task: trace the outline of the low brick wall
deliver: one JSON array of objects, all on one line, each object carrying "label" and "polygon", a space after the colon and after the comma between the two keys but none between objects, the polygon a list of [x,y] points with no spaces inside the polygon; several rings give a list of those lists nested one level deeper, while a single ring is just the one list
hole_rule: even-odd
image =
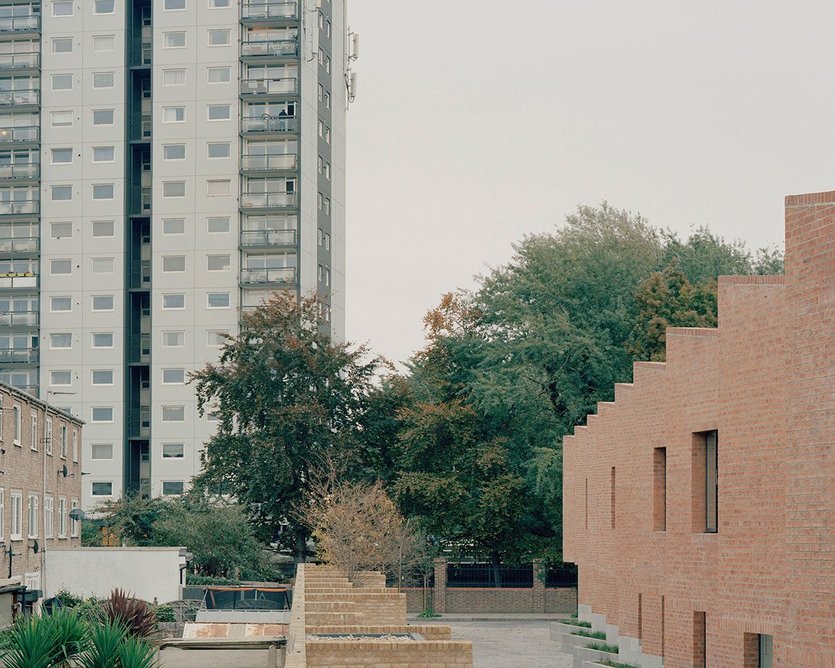
[{"label": "low brick wall", "polygon": [[[548,588],[541,594],[535,594],[532,588],[509,589],[481,588],[447,588],[445,592],[445,613],[468,613],[472,612],[495,613],[572,613],[576,611],[577,601],[577,588]],[[408,612],[417,613],[424,610],[424,590],[420,588],[402,590],[406,594]],[[439,611],[433,604],[435,592],[429,588],[426,592],[427,607]]]},{"label": "low brick wall", "polygon": [[451,627],[439,624],[421,624],[396,626],[389,625],[361,626],[329,626],[307,627],[307,633],[332,634],[370,634],[393,633],[414,633],[422,635],[426,640],[451,640]]},{"label": "low brick wall", "polygon": [[461,641],[405,642],[376,640],[372,641],[320,641],[307,639],[306,648],[308,666],[338,666],[342,668],[357,666],[384,666],[395,665],[399,668],[424,668],[428,665],[450,668],[453,666],[472,667],[472,643]]}]

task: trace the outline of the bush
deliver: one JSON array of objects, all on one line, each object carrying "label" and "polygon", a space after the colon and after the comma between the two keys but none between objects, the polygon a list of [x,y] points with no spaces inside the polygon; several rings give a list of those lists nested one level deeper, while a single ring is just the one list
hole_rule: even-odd
[{"label": "bush", "polygon": [[594,631],[581,630],[583,629],[572,632],[572,636],[573,635],[591,638],[601,640],[606,640],[606,634],[602,632]]},{"label": "bush", "polygon": [[240,585],[242,581],[227,578],[199,575],[198,574],[186,573],[186,584],[199,586],[204,585],[210,586],[213,585]]},{"label": "bush", "polygon": [[442,616],[441,614],[437,613],[431,608],[427,608],[419,613],[417,616],[420,618],[437,618]]},{"label": "bush", "polygon": [[598,662],[599,663],[610,668],[641,668],[635,664],[625,663],[606,659],[602,661]]},{"label": "bush", "polygon": [[605,652],[617,654],[619,650],[619,646],[605,643],[597,642],[593,642],[586,645],[586,649],[590,649]]},{"label": "bush", "polygon": [[155,612],[147,602],[131,596],[126,592],[120,589],[114,589],[111,594],[110,598],[103,602],[102,609],[105,618],[115,623],[119,622],[124,625],[128,635],[140,638],[146,638],[157,630],[157,621]]},{"label": "bush", "polygon": [[585,628],[591,628],[591,622],[581,621],[576,619],[570,618],[572,619],[567,619],[559,620],[561,623],[574,626]]},{"label": "bush", "polygon": [[176,616],[172,606],[166,604],[157,606],[155,611],[156,615],[156,619],[158,623],[171,623],[176,622]]}]

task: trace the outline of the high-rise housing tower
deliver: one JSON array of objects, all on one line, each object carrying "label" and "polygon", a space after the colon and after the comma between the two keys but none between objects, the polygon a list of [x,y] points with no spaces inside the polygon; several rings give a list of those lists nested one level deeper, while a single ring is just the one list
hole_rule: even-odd
[{"label": "high-rise housing tower", "polygon": [[348,33],[343,0],[0,0],[0,378],[75,414],[85,421],[83,506],[129,491],[155,495],[179,495],[199,470],[201,446],[215,430],[211,415],[199,417],[188,373],[217,358],[224,334],[236,332],[241,314],[278,289],[319,295],[323,328],[337,341],[344,337],[345,259],[345,128],[357,42]]}]

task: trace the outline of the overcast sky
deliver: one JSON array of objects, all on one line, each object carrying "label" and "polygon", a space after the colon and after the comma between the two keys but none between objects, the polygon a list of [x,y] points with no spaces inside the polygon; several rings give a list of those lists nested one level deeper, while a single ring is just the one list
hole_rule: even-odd
[{"label": "overcast sky", "polygon": [[686,233],[692,226],[705,224],[727,238],[743,238],[754,248],[783,242],[783,195],[835,189],[835,84],[833,80],[835,5],[831,0],[704,0],[697,2],[624,0],[349,0],[349,23],[361,36],[357,99],[348,116],[348,339],[371,344],[375,351],[401,362],[423,344],[422,318],[444,291],[475,286],[473,275],[510,260],[513,243],[525,234],[554,230],[579,203],[595,204],[606,198],[613,206],[641,212],[654,224]]}]

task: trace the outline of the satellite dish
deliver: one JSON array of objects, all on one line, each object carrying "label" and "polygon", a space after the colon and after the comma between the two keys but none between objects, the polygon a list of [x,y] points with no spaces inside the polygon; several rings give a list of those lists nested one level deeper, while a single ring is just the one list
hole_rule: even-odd
[{"label": "satellite dish", "polygon": [[68,477],[69,472],[67,467],[68,466],[64,465],[58,470],[58,474],[63,476],[64,478]]},{"label": "satellite dish", "polygon": [[35,554],[36,554],[40,551],[40,547],[37,539],[36,538],[33,542],[32,549]]}]

